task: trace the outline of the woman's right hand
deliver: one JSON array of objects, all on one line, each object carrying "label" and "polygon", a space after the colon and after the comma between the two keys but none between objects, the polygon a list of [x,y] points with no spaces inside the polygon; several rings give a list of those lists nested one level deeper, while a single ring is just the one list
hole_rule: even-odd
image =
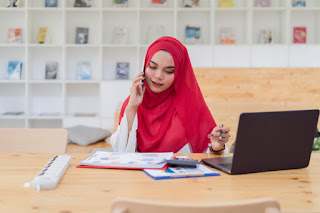
[{"label": "woman's right hand", "polygon": [[130,97],[129,101],[128,106],[131,107],[137,108],[142,102],[143,98],[143,95],[145,91],[145,86],[142,87],[142,92],[140,89],[143,84],[143,80],[145,80],[144,73],[145,72],[141,72],[135,77],[130,88]]}]

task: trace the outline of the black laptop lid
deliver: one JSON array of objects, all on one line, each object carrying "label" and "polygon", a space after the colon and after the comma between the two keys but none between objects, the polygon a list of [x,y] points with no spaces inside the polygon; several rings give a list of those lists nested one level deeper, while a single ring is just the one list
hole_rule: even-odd
[{"label": "black laptop lid", "polygon": [[236,174],[267,171],[287,169],[303,168],[308,166],[312,149],[314,137],[319,115],[319,110],[302,110],[300,111],[285,111],[271,112],[243,113],[240,116],[236,139],[235,152],[233,156],[233,160],[231,173]]}]

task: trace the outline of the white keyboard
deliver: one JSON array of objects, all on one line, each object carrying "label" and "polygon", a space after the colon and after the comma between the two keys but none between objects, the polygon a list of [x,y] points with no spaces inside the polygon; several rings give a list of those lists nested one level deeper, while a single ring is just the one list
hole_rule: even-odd
[{"label": "white keyboard", "polygon": [[56,156],[51,158],[48,163],[47,163],[33,180],[31,184],[33,188],[37,189],[37,191],[39,191],[43,189],[54,189],[57,185],[67,169],[70,164],[71,160],[71,156],[67,155],[58,155]]}]

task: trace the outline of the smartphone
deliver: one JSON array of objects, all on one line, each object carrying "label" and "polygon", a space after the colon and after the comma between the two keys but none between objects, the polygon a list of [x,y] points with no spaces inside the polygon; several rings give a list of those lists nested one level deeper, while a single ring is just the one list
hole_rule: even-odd
[{"label": "smartphone", "polygon": [[[142,93],[144,85],[140,85],[140,92]],[[142,83],[144,82],[144,80],[141,80]],[[145,75],[143,74],[143,77],[145,77]],[[144,72],[143,72],[144,73]]]}]

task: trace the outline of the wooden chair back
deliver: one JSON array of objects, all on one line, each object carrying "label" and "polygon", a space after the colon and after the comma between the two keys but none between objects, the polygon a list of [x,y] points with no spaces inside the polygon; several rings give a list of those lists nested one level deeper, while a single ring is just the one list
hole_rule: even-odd
[{"label": "wooden chair back", "polygon": [[68,139],[68,133],[66,129],[8,129],[4,128],[0,130],[0,153],[65,153],[66,151]]},{"label": "wooden chair back", "polygon": [[280,206],[277,200],[270,198],[265,198],[250,200],[236,201],[221,203],[199,204],[183,203],[179,203],[156,201],[140,200],[136,199],[124,198],[119,198],[114,200],[111,206],[111,213],[144,213],[142,212],[150,213],[148,212],[157,213],[210,213],[280,213]]}]

